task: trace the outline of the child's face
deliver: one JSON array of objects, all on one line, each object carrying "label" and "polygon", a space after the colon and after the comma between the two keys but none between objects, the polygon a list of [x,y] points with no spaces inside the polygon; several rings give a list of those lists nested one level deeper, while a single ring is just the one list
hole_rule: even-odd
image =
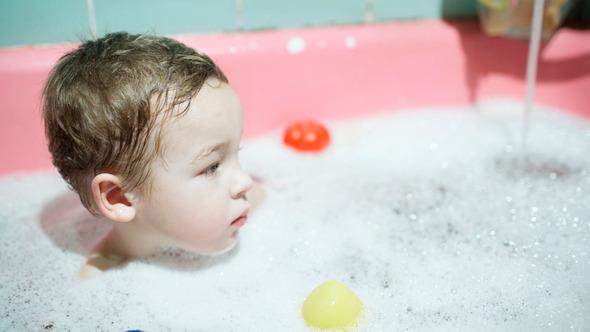
[{"label": "child's face", "polygon": [[142,229],[152,233],[158,243],[172,245],[195,252],[208,253],[218,252],[232,247],[237,240],[238,230],[245,222],[249,207],[245,194],[253,185],[252,179],[242,169],[238,160],[238,153],[242,129],[242,110],[238,97],[229,85],[213,79],[208,79],[197,96],[193,98],[190,108],[184,116],[170,118],[164,126],[163,142],[164,162],[156,162],[150,175],[153,185],[152,191],[147,197],[139,197],[136,212],[136,221],[142,222]]}]

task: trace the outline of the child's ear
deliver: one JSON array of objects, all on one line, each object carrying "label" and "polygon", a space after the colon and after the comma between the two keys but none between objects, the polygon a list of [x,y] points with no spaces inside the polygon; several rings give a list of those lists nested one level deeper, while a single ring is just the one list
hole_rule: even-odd
[{"label": "child's ear", "polygon": [[95,176],[91,184],[93,195],[98,208],[104,216],[114,221],[125,222],[131,221],[135,216],[136,212],[133,199],[128,198],[133,196],[127,194],[121,187],[122,182],[120,178],[112,174],[102,173]]}]

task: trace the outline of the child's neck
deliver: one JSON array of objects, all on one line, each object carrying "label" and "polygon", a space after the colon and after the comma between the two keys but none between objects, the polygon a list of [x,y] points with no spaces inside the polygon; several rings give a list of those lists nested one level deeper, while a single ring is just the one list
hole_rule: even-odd
[{"label": "child's neck", "polygon": [[102,238],[94,247],[89,256],[87,261],[81,269],[78,276],[82,279],[87,279],[95,276],[105,271],[117,266],[127,259],[147,257],[155,253],[162,244],[150,233],[141,227],[135,227],[138,221],[126,222],[128,223],[115,222],[113,229]]}]

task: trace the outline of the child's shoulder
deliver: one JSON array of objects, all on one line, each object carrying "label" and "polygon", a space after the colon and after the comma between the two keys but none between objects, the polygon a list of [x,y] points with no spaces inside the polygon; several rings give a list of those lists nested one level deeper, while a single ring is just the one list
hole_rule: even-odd
[{"label": "child's shoulder", "polygon": [[89,256],[86,262],[79,271],[79,275],[80,279],[88,279],[93,277],[120,264],[125,258],[116,254],[111,250],[110,250],[108,245],[109,241],[109,235],[108,235],[100,241],[95,247]]}]

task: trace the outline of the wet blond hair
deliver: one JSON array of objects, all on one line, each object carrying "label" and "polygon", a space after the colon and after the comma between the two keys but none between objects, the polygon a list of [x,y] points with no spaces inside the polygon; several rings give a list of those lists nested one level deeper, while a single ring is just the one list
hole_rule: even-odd
[{"label": "wet blond hair", "polygon": [[[199,91],[207,78],[215,78],[227,83],[225,75],[208,56],[169,38],[149,35],[133,35],[123,32],[109,34],[100,39],[82,43],[79,47],[63,56],[52,70],[45,85],[43,111],[48,146],[54,164],[64,179],[78,194],[84,206],[92,213],[97,214],[91,187],[92,178],[99,173],[107,172],[121,177],[123,190],[129,191],[149,183],[150,164],[158,158],[162,158],[161,132],[162,123],[171,115],[183,115],[188,108],[191,100]],[[174,112],[178,105],[182,105],[181,110]]]}]

